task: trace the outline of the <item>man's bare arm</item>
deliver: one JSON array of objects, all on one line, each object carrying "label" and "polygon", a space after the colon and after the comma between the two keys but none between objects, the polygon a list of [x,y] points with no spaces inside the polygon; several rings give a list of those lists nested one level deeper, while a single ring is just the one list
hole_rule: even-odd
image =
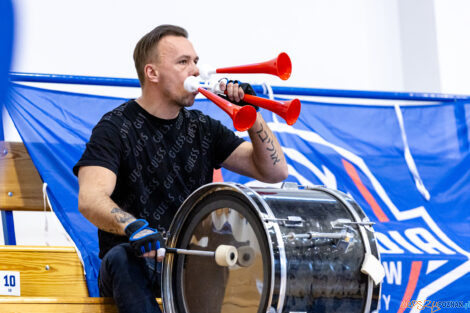
[{"label": "man's bare arm", "polygon": [[288,175],[288,169],[284,154],[276,138],[260,114],[258,112],[256,122],[252,128],[248,131],[251,142],[245,142],[235,149],[229,157],[221,164],[228,169],[243,175],[248,176],[263,182],[274,183],[282,181],[286,179]]},{"label": "man's bare arm", "polygon": [[134,216],[122,210],[110,197],[116,185],[116,175],[108,169],[98,166],[85,166],[80,168],[78,173],[79,187],[78,207],[80,212],[91,222],[100,229],[112,233],[120,235],[125,235],[124,229],[130,223],[136,220]]}]

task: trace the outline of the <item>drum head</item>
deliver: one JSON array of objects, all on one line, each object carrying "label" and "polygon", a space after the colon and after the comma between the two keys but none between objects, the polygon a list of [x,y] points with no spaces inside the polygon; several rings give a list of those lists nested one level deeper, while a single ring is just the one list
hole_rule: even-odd
[{"label": "drum head", "polygon": [[229,267],[218,266],[213,257],[175,255],[171,262],[171,286],[173,305],[177,312],[208,312],[215,313],[219,312],[230,313],[266,312],[267,300],[271,283],[271,259],[269,245],[265,230],[259,217],[249,201],[242,194],[227,190],[221,190],[208,195],[194,206],[179,225],[179,229],[172,231],[174,246],[178,248],[215,251],[219,245],[231,245],[237,248],[239,255],[236,265]]}]

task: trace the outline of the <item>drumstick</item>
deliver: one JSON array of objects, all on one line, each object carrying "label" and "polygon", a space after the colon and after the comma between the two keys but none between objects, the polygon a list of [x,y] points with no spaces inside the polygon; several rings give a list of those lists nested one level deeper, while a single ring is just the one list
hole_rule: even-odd
[{"label": "drumstick", "polygon": [[214,257],[216,262],[219,266],[223,266],[227,267],[232,266],[236,264],[238,258],[238,254],[237,250],[234,246],[226,245],[219,245],[215,251],[193,250],[182,249],[172,248],[166,248],[166,253],[173,253],[187,255]]}]

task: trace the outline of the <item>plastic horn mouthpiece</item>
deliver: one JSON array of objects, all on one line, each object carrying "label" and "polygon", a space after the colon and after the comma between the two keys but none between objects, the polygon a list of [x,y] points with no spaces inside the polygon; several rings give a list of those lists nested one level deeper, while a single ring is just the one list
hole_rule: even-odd
[{"label": "plastic horn mouthpiece", "polygon": [[184,86],[185,90],[192,93],[193,92],[198,91],[198,89],[200,86],[202,81],[201,80],[199,77],[191,76],[190,76],[186,78],[184,82]]}]

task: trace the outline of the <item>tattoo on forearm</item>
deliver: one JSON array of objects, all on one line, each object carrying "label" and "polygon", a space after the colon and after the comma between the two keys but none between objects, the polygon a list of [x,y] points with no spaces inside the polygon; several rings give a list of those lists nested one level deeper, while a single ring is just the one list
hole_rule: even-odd
[{"label": "tattoo on forearm", "polygon": [[268,139],[268,135],[266,131],[265,131],[262,123],[261,124],[260,123],[261,129],[257,131],[256,132],[258,136],[263,143]]},{"label": "tattoo on forearm", "polygon": [[130,214],[117,207],[116,207],[111,210],[111,213],[114,215],[115,219],[117,222],[122,224],[127,222],[133,219],[134,217]]},{"label": "tattoo on forearm", "polygon": [[264,130],[263,123],[261,123],[261,129],[257,131],[256,132],[261,141],[261,142],[265,143],[266,142],[268,146],[266,149],[270,152],[271,152],[270,156],[273,161],[273,166],[277,165],[275,164],[281,161],[280,160],[278,156],[279,156],[274,144],[273,140],[270,138],[268,133]]}]

